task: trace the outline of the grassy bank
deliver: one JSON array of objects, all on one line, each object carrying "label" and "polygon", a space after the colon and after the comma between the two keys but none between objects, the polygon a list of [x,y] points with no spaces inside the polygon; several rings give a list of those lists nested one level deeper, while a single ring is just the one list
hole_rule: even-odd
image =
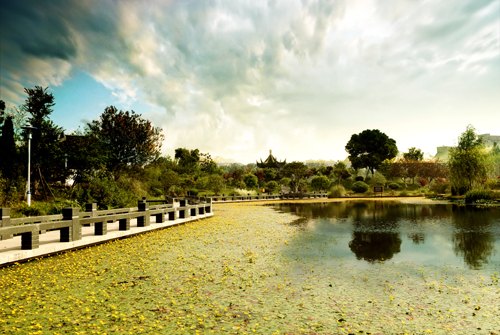
[{"label": "grassy bank", "polygon": [[[306,241],[318,238],[313,232],[299,230],[292,224],[297,217],[254,204],[227,204],[214,206],[216,216],[212,218],[27,263],[0,269],[0,327],[5,333],[36,334],[147,333],[151,334],[202,333],[266,334],[279,333],[297,334],[310,333],[417,333],[421,332],[490,334],[500,328],[498,307],[500,288],[496,274],[469,270],[460,270],[448,266],[424,267],[412,263],[402,264],[379,263],[362,270],[348,267],[320,250],[314,259],[304,259],[301,254],[302,249],[312,247]],[[335,243],[335,239],[329,236],[325,243]]]}]

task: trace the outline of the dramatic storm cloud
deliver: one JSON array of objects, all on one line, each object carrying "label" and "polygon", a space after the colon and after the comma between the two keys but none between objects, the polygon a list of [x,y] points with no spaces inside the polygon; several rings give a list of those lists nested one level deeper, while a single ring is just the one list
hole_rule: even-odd
[{"label": "dramatic storm cloud", "polygon": [[[199,148],[202,152],[246,162],[265,157],[269,148],[280,158],[291,160],[345,158],[344,146],[354,132],[377,128],[396,140],[400,151],[414,145],[434,155],[436,145],[449,145],[471,123],[481,132],[500,134],[500,61],[499,48],[500,4],[499,0],[416,1],[412,0],[382,1],[297,0],[241,1],[31,1],[1,1],[1,98],[14,106],[24,101],[23,87],[38,85],[63,88],[67,81],[83,72],[110,92],[108,101],[100,101],[103,106],[113,104],[122,109],[128,109],[140,103],[142,110],[136,110],[164,129],[166,139],[163,150],[170,155],[176,147]],[[79,115],[80,106],[73,111],[63,112],[74,119],[73,129],[89,114]],[[56,99],[70,99],[80,93],[76,90]],[[90,114],[93,119],[102,112],[103,108]]]}]

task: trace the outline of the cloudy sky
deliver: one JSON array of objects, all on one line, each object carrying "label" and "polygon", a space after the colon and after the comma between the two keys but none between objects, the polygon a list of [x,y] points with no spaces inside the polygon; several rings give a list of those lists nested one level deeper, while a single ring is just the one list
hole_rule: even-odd
[{"label": "cloudy sky", "polygon": [[351,135],[367,129],[378,129],[395,139],[400,152],[414,146],[434,155],[437,146],[453,144],[469,123],[481,133],[500,134],[500,0],[401,0],[387,1],[365,0],[226,0],[115,1],[101,0],[0,1],[0,64],[1,68],[0,97],[11,107],[21,105],[26,97],[23,87],[49,86],[57,101],[51,119],[69,133],[100,115],[106,106],[113,105],[120,109],[136,111],[164,130],[163,153],[172,155],[175,148],[184,147],[245,163],[267,157],[269,148],[280,159],[295,160],[318,159],[344,159],[347,155],[344,148]]}]

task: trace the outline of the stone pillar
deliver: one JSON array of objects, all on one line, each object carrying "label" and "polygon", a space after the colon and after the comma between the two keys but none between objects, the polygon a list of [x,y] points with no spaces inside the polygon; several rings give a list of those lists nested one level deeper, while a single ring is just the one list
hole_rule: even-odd
[{"label": "stone pillar", "polygon": [[[0,227],[10,227],[11,225],[11,218],[10,216],[11,212],[11,208],[0,208],[0,219],[1,219],[0,223]],[[12,238],[14,236],[11,234],[7,235],[0,235],[0,240],[4,240]]]},{"label": "stone pillar", "polygon": [[125,231],[130,230],[130,217],[127,216],[127,217],[123,219],[119,219],[119,230],[121,231]]},{"label": "stone pillar", "polygon": [[[85,212],[90,214],[88,216],[92,218],[97,216],[97,203],[91,203],[85,205]],[[85,224],[85,226],[93,226],[94,224],[95,223],[91,223],[89,224]]]},{"label": "stone pillar", "polygon": [[60,242],[69,242],[74,241],[81,240],[82,230],[79,220],[79,208],[63,208],[62,214],[63,216],[63,220],[67,221],[71,221],[70,226],[60,229]]},{"label": "stone pillar", "polygon": [[143,227],[150,226],[150,220],[149,205],[145,200],[141,200],[138,204],[138,211],[140,212],[144,212],[144,216],[137,217],[137,226],[139,227]]},{"label": "stone pillar", "polygon": [[154,222],[158,223],[162,223],[165,222],[165,212],[163,212],[159,214],[154,215],[156,216],[156,221]]},{"label": "stone pillar", "polygon": [[97,203],[92,203],[90,204],[86,204],[85,207],[85,212],[90,214],[88,215],[93,218],[97,216]]},{"label": "stone pillar", "polygon": [[95,224],[94,231],[94,235],[106,235],[107,233],[107,222],[105,221],[101,221],[103,222],[96,222]]},{"label": "stone pillar", "polygon": [[171,221],[175,221],[176,217],[176,210],[173,211],[169,212],[168,213],[168,220]]},{"label": "stone pillar", "polygon": [[32,228],[30,232],[21,233],[21,249],[24,250],[30,250],[39,248],[39,225],[35,224],[34,224],[29,228]]}]

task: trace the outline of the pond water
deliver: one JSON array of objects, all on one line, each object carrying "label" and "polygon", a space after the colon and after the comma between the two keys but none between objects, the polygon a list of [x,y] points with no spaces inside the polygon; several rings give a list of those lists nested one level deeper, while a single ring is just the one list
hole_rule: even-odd
[{"label": "pond water", "polygon": [[412,262],[424,265],[448,265],[460,268],[500,270],[500,208],[477,208],[446,204],[411,204],[394,201],[345,201],[341,202],[323,203],[274,204],[275,209],[283,212],[292,213],[301,217],[291,224],[300,228],[294,239],[289,243],[294,245],[289,250],[287,257],[314,258],[321,256],[329,262],[348,264],[358,267],[368,267],[374,264],[387,263]]}]

